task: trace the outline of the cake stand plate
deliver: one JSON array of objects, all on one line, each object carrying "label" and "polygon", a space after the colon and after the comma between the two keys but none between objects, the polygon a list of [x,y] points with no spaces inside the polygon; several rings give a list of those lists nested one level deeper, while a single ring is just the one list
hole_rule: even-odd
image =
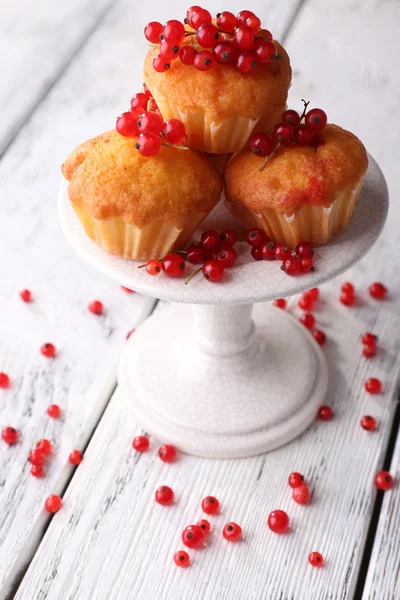
[{"label": "cake stand plate", "polygon": [[[215,458],[244,457],[271,450],[293,439],[309,426],[325,396],[328,382],[328,369],[323,352],[307,330],[284,311],[265,304],[252,304],[292,295],[330,280],[345,271],[366,254],[378,237],[387,216],[388,196],[385,179],[372,157],[355,214],[347,230],[333,242],[317,249],[315,257],[316,272],[295,278],[284,275],[277,262],[254,262],[244,241],[238,243],[239,260],[224,283],[212,284],[199,275],[188,284],[165,276],[151,277],[133,261],[109,255],[96,246],[85,234],[68,198],[68,183],[64,180],[59,191],[59,216],[64,233],[76,251],[88,262],[124,285],[144,294],[178,303],[158,311],[141,325],[127,343],[119,365],[118,379],[128,410],[146,431],[188,453]],[[244,230],[220,203],[202,225],[200,229],[233,227],[243,240]],[[194,233],[193,240],[199,240],[200,231]]]}]

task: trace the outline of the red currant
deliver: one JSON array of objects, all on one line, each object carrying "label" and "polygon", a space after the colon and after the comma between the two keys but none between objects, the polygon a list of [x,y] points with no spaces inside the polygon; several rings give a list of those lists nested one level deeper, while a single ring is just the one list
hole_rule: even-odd
[{"label": "red currant", "polygon": [[381,393],[382,389],[382,384],[380,380],[376,378],[369,378],[365,383],[365,390],[371,394],[377,394]]},{"label": "red currant", "polygon": [[48,357],[46,358],[51,358],[55,357],[56,353],[56,349],[54,345],[51,343],[45,343],[45,344],[41,346],[40,350],[43,356]]},{"label": "red currant", "polygon": [[382,472],[377,473],[374,480],[375,485],[379,490],[386,491],[391,490],[393,486],[393,478],[389,472],[385,471],[380,471]]},{"label": "red currant", "polygon": [[202,10],[200,6],[194,5],[188,9],[186,13],[186,17],[184,20],[185,24],[189,24],[190,26],[191,19],[195,12],[201,11]]},{"label": "red currant", "polygon": [[210,533],[211,529],[211,525],[208,520],[204,519],[202,519],[196,524],[200,527],[201,527],[205,534],[206,535],[208,535]]},{"label": "red currant", "polygon": [[133,440],[132,445],[135,450],[139,452],[143,452],[148,450],[150,445],[150,443],[148,437],[144,436],[136,436]]},{"label": "red currant", "polygon": [[134,113],[130,112],[124,112],[117,118],[116,125],[116,129],[118,133],[122,136],[127,137],[134,137],[138,135],[137,118]]},{"label": "red currant", "polygon": [[282,121],[289,124],[294,127],[300,124],[300,117],[296,110],[286,110],[282,115]]},{"label": "red currant", "polygon": [[149,99],[147,94],[143,93],[137,93],[132,97],[131,102],[131,109],[140,108],[141,108],[143,113],[143,110],[147,110],[148,101]]},{"label": "red currant", "polygon": [[21,298],[24,302],[28,303],[32,301],[32,295],[30,290],[26,289],[24,289],[19,293]]},{"label": "red currant", "polygon": [[277,53],[276,45],[272,41],[260,39],[255,42],[254,51],[255,59],[258,64],[268,64],[272,62]]},{"label": "red currant", "polygon": [[296,472],[292,472],[294,473],[291,473],[288,479],[289,486],[294,489],[304,484],[304,476],[300,473]]},{"label": "red currant", "polygon": [[186,65],[193,65],[196,53],[196,51],[191,45],[187,45],[182,47],[181,47],[179,56],[182,63]]},{"label": "red currant", "polygon": [[128,340],[135,331],[135,329],[131,329],[133,330],[129,330],[126,335],[126,340]]},{"label": "red currant", "polygon": [[276,145],[276,141],[267,133],[257,133],[251,137],[249,144],[249,148],[254,154],[258,156],[263,157],[267,156],[272,153]]},{"label": "red currant", "polygon": [[261,29],[259,33],[259,34],[263,39],[271,41],[273,38],[272,34],[269,30],[263,29]]},{"label": "red currant", "polygon": [[319,420],[328,421],[332,419],[333,417],[333,412],[331,407],[326,405],[322,405],[324,406],[320,406],[318,410],[317,417]]},{"label": "red currant", "polygon": [[311,330],[314,328],[316,321],[315,317],[310,313],[305,313],[300,317],[300,321],[306,328]]},{"label": "red currant", "polygon": [[95,300],[95,301],[90,302],[88,306],[89,311],[98,316],[103,314],[103,304],[99,301]]},{"label": "red currant", "polygon": [[223,531],[223,536],[227,541],[232,542],[236,542],[240,540],[242,535],[242,531],[241,527],[237,524],[232,522],[229,522],[224,526]]},{"label": "red currant", "polygon": [[169,62],[178,58],[180,54],[180,47],[166,40],[162,40],[160,44],[160,56],[165,60]]},{"label": "red currant", "polygon": [[201,71],[205,71],[209,70],[212,66],[214,61],[214,56],[212,52],[208,50],[202,50],[197,52],[194,59],[194,65],[197,69]]},{"label": "red currant", "polygon": [[48,407],[46,413],[47,411],[48,416],[49,416],[54,419],[58,419],[59,418],[61,414],[61,410],[59,406],[55,404],[53,404]]},{"label": "red currant", "polygon": [[251,15],[247,17],[245,22],[247,26],[249,26],[253,31],[257,33],[260,29],[261,24],[261,20],[255,15]]},{"label": "red currant", "polygon": [[219,36],[218,29],[213,25],[209,23],[201,25],[196,34],[196,39],[199,45],[205,48],[213,48],[217,45]]},{"label": "red currant", "polygon": [[349,306],[354,306],[356,303],[356,297],[352,294],[343,292],[340,296],[340,302],[345,305],[351,307]]},{"label": "red currant", "polygon": [[162,35],[164,40],[166,40],[171,43],[177,45],[181,44],[184,39],[185,35],[185,30],[184,26],[180,21],[176,20],[170,20],[165,23],[163,28]]},{"label": "red currant", "polygon": [[74,450],[70,453],[69,458],[69,462],[74,465],[77,466],[83,461],[83,457],[80,451],[78,450]]},{"label": "red currant", "polygon": [[308,273],[314,270],[313,261],[311,258],[301,258],[300,261],[300,271],[303,273]]},{"label": "red currant", "polygon": [[319,330],[315,330],[313,333],[313,336],[316,341],[319,345],[324,345],[326,341],[326,335],[323,331]]},{"label": "red currant", "polygon": [[187,552],[182,550],[178,551],[174,554],[174,562],[177,566],[182,567],[186,567],[188,566],[190,562],[190,558]]},{"label": "red currant", "polygon": [[247,243],[251,246],[254,247],[262,247],[267,241],[267,237],[264,231],[260,229],[255,228],[247,231],[246,238]]},{"label": "red currant", "polygon": [[363,356],[368,359],[370,359],[376,356],[376,344],[368,344],[370,345],[365,344],[363,347],[362,352]]},{"label": "red currant", "polygon": [[213,53],[216,62],[223,65],[232,64],[236,61],[237,57],[237,50],[231,42],[227,41],[219,42],[214,48]]},{"label": "red currant", "polygon": [[263,255],[263,248],[261,247],[252,247],[251,250],[251,255],[255,261],[260,261],[264,260]]},{"label": "red currant", "polygon": [[200,243],[204,248],[208,252],[215,252],[219,249],[220,243],[220,237],[217,232],[218,231],[212,230],[208,230],[203,232],[201,236]]},{"label": "red currant", "polygon": [[276,260],[275,251],[275,244],[272,242],[266,242],[262,247],[262,254],[263,260]]},{"label": "red currant", "polygon": [[298,274],[300,270],[300,263],[298,258],[293,256],[283,261],[281,269],[284,270],[285,273],[289,275],[293,275],[294,276]]},{"label": "red currant", "polygon": [[198,525],[191,525],[186,527],[182,533],[181,539],[184,545],[190,548],[196,549],[200,548],[204,545],[205,537],[205,533],[202,527]]},{"label": "red currant", "polygon": [[159,458],[164,462],[169,463],[171,463],[175,461],[177,457],[177,451],[174,445],[166,444],[159,448],[158,453]]},{"label": "red currant", "polygon": [[300,145],[304,146],[309,145],[312,141],[314,135],[312,130],[308,126],[300,124],[293,131],[293,135],[294,141]]},{"label": "red currant", "polygon": [[44,469],[41,467],[43,466],[36,465],[32,465],[30,472],[34,478],[43,478],[45,474]]},{"label": "red currant", "polygon": [[35,449],[30,451],[29,456],[29,461],[34,465],[38,466],[42,466],[45,462],[46,456],[41,450]]},{"label": "red currant", "polygon": [[354,295],[355,293],[355,289],[354,285],[349,282],[344,282],[341,287],[341,291],[346,294]]},{"label": "red currant", "polygon": [[151,43],[156,44],[160,42],[160,36],[163,30],[163,27],[161,23],[157,22],[150,22],[145,26],[144,30],[144,34],[147,40]]},{"label": "red currant", "polygon": [[279,143],[288,142],[292,139],[293,134],[293,130],[291,126],[289,124],[285,123],[279,123],[274,127],[273,132],[273,136]]},{"label": "red currant", "polygon": [[273,301],[273,305],[279,308],[284,309],[286,308],[287,303],[285,299],[283,298],[279,299],[277,299]]},{"label": "red currant", "polygon": [[309,127],[314,131],[320,131],[326,126],[327,122],[327,116],[325,112],[321,109],[316,108],[307,112],[305,116],[305,124]]},{"label": "red currant", "polygon": [[162,486],[156,490],[155,494],[155,498],[156,502],[162,505],[169,505],[173,503],[174,499],[174,493],[172,489],[170,487],[166,486]]},{"label": "red currant", "polygon": [[370,296],[376,299],[380,300],[384,299],[387,295],[388,292],[387,288],[381,283],[377,282],[372,284],[369,288],[369,290]]},{"label": "red currant", "polygon": [[248,73],[256,67],[256,63],[255,58],[253,52],[241,52],[238,56],[235,64],[236,64],[237,69],[244,73]]},{"label": "red currant", "polygon": [[309,563],[314,567],[318,568],[323,566],[324,562],[323,555],[318,552],[311,552],[308,558]]},{"label": "red currant", "polygon": [[257,16],[251,11],[247,10],[244,10],[239,12],[236,16],[236,26],[239,27],[246,24],[247,19]]},{"label": "red currant", "polygon": [[269,514],[267,522],[269,527],[272,531],[276,533],[281,534],[288,532],[290,523],[288,514],[281,510],[274,510]]},{"label": "red currant", "polygon": [[204,513],[211,515],[214,515],[218,513],[220,508],[220,504],[217,498],[211,496],[207,496],[202,500],[201,507]]},{"label": "red currant", "polygon": [[42,452],[46,455],[47,455],[51,454],[53,449],[52,444],[49,440],[45,439],[41,439],[36,445],[36,449],[40,450]]},{"label": "red currant", "polygon": [[376,345],[377,341],[377,336],[370,332],[366,332],[368,333],[363,334],[362,339],[362,343],[366,345]]},{"label": "red currant", "polygon": [[156,135],[159,135],[164,126],[163,120],[160,115],[153,111],[142,113],[137,122],[138,128],[141,133],[152,133]]},{"label": "red currant", "polygon": [[197,245],[193,244],[188,247],[187,251],[186,256],[187,261],[193,264],[199,264],[203,263],[206,259],[206,250],[201,244]]},{"label": "red currant", "polygon": [[203,24],[211,23],[212,19],[211,14],[205,9],[200,8],[191,15],[189,22],[190,26],[197,31]]},{"label": "red currant", "polygon": [[230,247],[220,250],[217,256],[217,260],[221,263],[224,268],[229,268],[233,266],[236,262],[237,260],[237,253],[235,249],[231,247]]},{"label": "red currant", "polygon": [[313,288],[309,290],[308,289],[305,293],[304,291],[304,295],[306,295],[312,298],[316,301],[319,297],[319,289],[317,288]]},{"label": "red currant", "polygon": [[19,434],[18,431],[14,428],[9,426],[9,427],[4,428],[2,431],[2,437],[3,441],[9,445],[13,445],[16,444],[19,438]]},{"label": "red currant", "polygon": [[297,244],[295,249],[296,255],[300,258],[313,258],[314,252],[314,248],[309,242],[305,241]]},{"label": "red currant", "polygon": [[309,503],[310,499],[310,494],[309,489],[307,485],[302,484],[293,489],[292,496],[293,500],[297,503],[301,505],[305,505]]},{"label": "red currant", "polygon": [[303,310],[306,311],[310,311],[314,309],[315,302],[313,298],[310,296],[306,294],[302,294],[298,302],[298,306]]},{"label": "red currant", "polygon": [[139,135],[136,142],[135,147],[142,155],[146,157],[150,157],[155,155],[159,152],[160,148],[160,138],[156,134],[146,132]]},{"label": "red currant", "polygon": [[369,415],[364,415],[366,416],[363,416],[360,422],[361,427],[366,430],[369,431],[375,431],[377,426],[377,423],[375,418]]},{"label": "red currant", "polygon": [[156,71],[161,73],[167,71],[170,67],[170,63],[161,55],[159,55],[153,59],[153,67]]},{"label": "red currant", "polygon": [[172,119],[165,122],[162,130],[162,134],[165,140],[170,144],[175,145],[180,143],[184,140],[186,135],[185,128],[183,123],[177,119]]},{"label": "red currant", "polygon": [[6,373],[2,372],[0,372],[0,388],[4,388],[2,389],[8,388],[10,384],[10,380],[8,375]]},{"label": "red currant", "polygon": [[120,286],[122,290],[128,294],[135,293],[134,290],[131,289],[125,286],[122,285]]},{"label": "red currant", "polygon": [[59,511],[62,506],[62,500],[60,496],[56,495],[51,495],[46,499],[45,504],[45,508],[49,513],[53,513],[53,514]]},{"label": "red currant", "polygon": [[160,273],[162,269],[162,265],[160,261],[155,259],[152,259],[146,263],[145,269],[148,274],[152,276],[156,276]]},{"label": "red currant", "polygon": [[224,32],[233,32],[236,25],[236,18],[234,14],[228,11],[223,11],[222,13],[218,13],[216,22],[218,29]]},{"label": "red currant", "polygon": [[274,254],[276,259],[282,261],[286,259],[291,257],[291,249],[287,246],[283,244],[276,244],[274,248]]},{"label": "red currant", "polygon": [[220,239],[224,248],[231,247],[236,243],[237,239],[236,233],[231,229],[226,229],[222,231],[220,235]]}]

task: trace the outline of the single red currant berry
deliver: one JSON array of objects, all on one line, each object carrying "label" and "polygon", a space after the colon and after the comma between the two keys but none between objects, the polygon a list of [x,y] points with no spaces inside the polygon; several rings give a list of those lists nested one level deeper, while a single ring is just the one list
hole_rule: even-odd
[{"label": "single red currant berry", "polygon": [[372,284],[369,288],[369,290],[370,296],[376,299],[381,300],[385,298],[388,292],[387,288],[381,283],[376,282]]},{"label": "single red currant berry", "polygon": [[14,428],[9,426],[9,427],[4,428],[2,431],[2,437],[3,441],[9,445],[13,445],[16,444],[19,438],[19,434],[18,431]]},{"label": "single red currant berry", "polygon": [[145,26],[144,30],[144,34],[147,40],[151,43],[156,44],[160,42],[160,36],[163,30],[163,27],[161,23],[157,22],[150,22]]},{"label": "single red currant berry", "polygon": [[53,449],[52,443],[48,440],[46,439],[42,439],[37,442],[36,447],[39,451],[43,452],[46,456],[52,453]]},{"label": "single red currant berry", "polygon": [[190,25],[191,19],[195,12],[201,11],[202,10],[200,6],[194,5],[187,10],[186,14],[186,18],[184,19],[184,23]]},{"label": "single red currant berry", "polygon": [[69,458],[69,462],[74,465],[77,466],[83,461],[83,457],[80,451],[78,450],[74,450],[70,453]]},{"label": "single red currant berry", "polygon": [[217,260],[221,263],[224,268],[229,268],[233,266],[236,262],[237,260],[237,253],[235,249],[231,247],[221,249],[217,255]]},{"label": "single red currant berry", "polygon": [[232,40],[234,45],[242,52],[247,52],[253,49],[255,45],[255,37],[254,32],[248,25],[244,25],[235,29]]},{"label": "single red currant berry", "polygon": [[150,445],[149,440],[146,436],[136,436],[133,440],[132,445],[135,450],[139,452],[143,452],[148,450]]},{"label": "single red currant berry", "polygon": [[185,29],[183,23],[177,20],[170,20],[165,23],[162,33],[164,39],[171,43],[179,45],[184,40],[185,34]]},{"label": "single red currant berry", "polygon": [[231,229],[226,229],[222,231],[220,235],[220,239],[224,248],[231,247],[236,243],[237,239],[236,233]]},{"label": "single red currant berry", "polygon": [[281,298],[282,299],[277,299],[273,301],[273,305],[279,308],[284,309],[286,308],[287,303],[285,299]]},{"label": "single red currant berry", "polygon": [[237,69],[246,74],[253,70],[256,66],[255,58],[253,52],[241,52],[238,56],[235,63]]},{"label": "single red currant berry", "polygon": [[309,489],[307,485],[302,484],[293,489],[292,496],[293,500],[297,503],[301,505],[305,505],[309,503],[310,499],[310,494]]},{"label": "single red currant berry", "polygon": [[255,261],[260,261],[264,260],[263,255],[263,248],[261,247],[252,247],[251,250],[251,255]]},{"label": "single red currant berry", "polygon": [[196,53],[196,51],[191,45],[188,45],[181,47],[179,55],[179,57],[182,63],[186,65],[193,65]]},{"label": "single red currant berry", "polygon": [[153,111],[142,113],[137,122],[138,128],[140,132],[145,133],[151,133],[156,135],[160,134],[164,126],[163,120],[160,115]]},{"label": "single red currant berry", "polygon": [[316,341],[319,345],[324,345],[326,341],[326,335],[323,331],[319,330],[315,330],[314,332],[313,330],[313,336]]},{"label": "single red currant berry", "polygon": [[328,421],[332,419],[333,417],[333,412],[331,407],[326,405],[322,405],[324,406],[320,406],[318,410],[317,417],[319,420]]},{"label": "single red currant berry", "polygon": [[212,18],[210,13],[205,9],[200,8],[195,12],[193,13],[190,19],[189,24],[191,27],[197,31],[203,24],[210,23],[212,22]]},{"label": "single red currant berry", "polygon": [[246,18],[246,25],[250,27],[253,31],[257,33],[260,29],[261,24],[261,20],[255,15],[252,15]]},{"label": "single red currant berry", "polygon": [[312,260],[314,253],[314,248],[309,242],[305,241],[297,244],[295,249],[296,255],[300,258],[311,258]]},{"label": "single red currant berry", "polygon": [[282,115],[282,122],[284,122],[289,124],[293,127],[299,125],[300,121],[300,117],[296,110],[286,110]]},{"label": "single red currant berry", "polygon": [[172,489],[170,487],[166,486],[162,486],[156,490],[155,494],[155,498],[156,502],[162,505],[169,505],[173,503],[174,499],[174,493]]},{"label": "single red currant berry", "polygon": [[282,261],[286,259],[291,257],[291,249],[287,246],[283,244],[276,244],[274,248],[274,254],[276,259]]},{"label": "single red currant berry", "polygon": [[275,251],[275,244],[272,242],[266,242],[262,247],[262,254],[263,260],[276,260]]},{"label": "single red currant berry", "polygon": [[175,461],[177,456],[177,452],[176,447],[172,445],[167,444],[162,446],[161,446],[158,451],[158,455],[160,459],[164,462],[169,463],[171,463]]},{"label": "single red currant berry", "polygon": [[300,321],[306,328],[311,330],[314,328],[316,321],[315,317],[310,313],[305,313],[300,317]]},{"label": "single red currant berry", "polygon": [[236,18],[234,14],[228,11],[223,11],[222,13],[218,13],[216,22],[218,29],[224,32],[233,32],[236,25]]},{"label": "single red currant berry", "polygon": [[269,40],[260,39],[256,41],[254,48],[254,53],[255,59],[258,64],[267,64],[271,63],[274,58],[277,54],[277,49],[274,43]]},{"label": "single red currant berry", "polygon": [[184,141],[186,135],[185,128],[183,123],[177,119],[170,119],[164,123],[164,126],[161,132],[163,136],[167,143],[174,145],[178,144]]},{"label": "single red currant berry", "polygon": [[148,101],[149,99],[147,94],[143,93],[137,93],[132,97],[131,102],[131,109],[140,108],[141,108],[143,113],[143,110],[147,110]]},{"label": "single red currant berry", "polygon": [[211,496],[207,496],[202,500],[201,507],[204,513],[211,515],[214,515],[218,513],[220,508],[220,504],[217,498]]},{"label": "single red currant berry", "polygon": [[135,329],[133,329],[129,331],[128,332],[126,335],[126,340],[128,340],[135,331]]},{"label": "single red currant berry", "polygon": [[169,62],[178,58],[180,53],[180,49],[179,45],[175,45],[167,40],[162,40],[160,44],[160,56],[165,60]]},{"label": "single red currant berry", "polygon": [[354,295],[355,293],[355,289],[354,285],[349,282],[345,282],[341,287],[341,291],[346,294]]},{"label": "single red currant berry", "polygon": [[320,131],[326,126],[327,122],[327,116],[325,112],[321,109],[316,108],[307,112],[305,116],[305,123],[308,127],[314,131]]},{"label": "single red currant berry", "polygon": [[220,243],[220,238],[216,230],[207,230],[201,234],[200,244],[202,245],[207,252],[215,252],[219,249]]},{"label": "single red currant berry", "polygon": [[323,566],[324,562],[323,555],[318,552],[311,552],[308,558],[309,563],[314,567],[318,568]]},{"label": "single red currant berry", "polygon": [[314,309],[315,302],[313,298],[310,296],[306,294],[302,294],[298,302],[298,306],[303,310],[306,311],[310,311]]},{"label": "single red currant berry", "polygon": [[161,263],[164,274],[172,278],[179,278],[183,276],[186,268],[185,262],[181,256],[177,254],[168,254],[162,261]]},{"label": "single red currant berry", "polygon": [[10,380],[8,375],[6,373],[2,372],[0,372],[0,388],[4,388],[2,389],[8,388],[10,384]]},{"label": "single red currant berry", "polygon": [[196,34],[196,39],[199,45],[205,48],[213,48],[217,45],[219,36],[218,29],[213,25],[209,23],[201,25]]},{"label": "single red currant berry", "polygon": [[308,289],[305,293],[304,291],[304,295],[306,295],[312,298],[313,298],[314,301],[318,300],[319,296],[319,289],[317,288],[313,288],[309,290]]},{"label": "single red currant berry", "polygon": [[205,537],[205,533],[202,527],[198,525],[191,525],[186,527],[182,533],[181,539],[184,545],[190,548],[196,549],[200,548],[204,545]]},{"label": "single red currant berry", "polygon": [[356,303],[356,298],[353,294],[347,293],[342,293],[340,296],[340,302],[345,305],[350,307],[355,305]]},{"label": "single red currant berry", "polygon": [[291,126],[289,124],[283,123],[279,123],[274,127],[273,132],[273,136],[279,143],[288,142],[292,139],[293,134],[293,130]]},{"label": "single red currant berry", "polygon": [[43,478],[45,474],[43,467],[39,465],[32,465],[30,472],[34,478]]},{"label": "single red currant berry", "polygon": [[377,426],[377,423],[375,418],[369,415],[364,415],[366,416],[363,416],[360,422],[361,427],[366,430],[369,431],[375,431]]},{"label": "single red currant berry", "polygon": [[362,343],[366,345],[376,345],[378,339],[377,336],[370,332],[366,332],[368,333],[363,334],[362,339]]},{"label": "single red currant berry", "polygon": [[255,228],[247,231],[246,238],[247,243],[251,246],[254,247],[262,247],[267,241],[267,237],[264,231],[260,229]]},{"label": "single red currant berry", "polygon": [[236,542],[240,540],[242,535],[242,531],[241,527],[237,524],[232,522],[229,522],[224,526],[223,531],[223,536],[227,541],[232,542]]},{"label": "single red currant berry", "polygon": [[47,413],[50,417],[54,419],[58,419],[59,418],[61,414],[61,410],[59,406],[55,404],[51,404],[47,409]]},{"label": "single red currant berry", "polygon": [[377,473],[374,480],[375,485],[379,490],[386,491],[391,490],[393,486],[393,478],[389,472],[385,471],[380,471],[382,472]]},{"label": "single red currant berry", "polygon": [[300,263],[298,258],[293,256],[283,261],[281,268],[286,274],[294,276],[298,274],[300,270]]},{"label": "single red currant berry", "polygon": [[193,264],[199,264],[203,263],[206,259],[206,249],[201,245],[192,244],[188,248],[186,252],[186,260]]},{"label": "single red currant berry", "polygon": [[236,61],[237,55],[237,50],[233,44],[229,41],[225,41],[217,44],[214,49],[213,52],[214,57],[217,63],[224,65],[232,64]]},{"label": "single red currant berry", "polygon": [[56,495],[51,495],[46,499],[45,504],[45,508],[49,513],[53,513],[53,514],[59,511],[62,506],[62,500],[60,496]]},{"label": "single red currant berry", "polygon": [[207,535],[210,533],[211,529],[211,525],[208,520],[204,519],[203,519],[199,521],[198,521],[197,525],[202,528],[203,532],[204,530],[205,535]]},{"label": "single red currant berry", "polygon": [[41,346],[40,350],[43,356],[48,357],[46,358],[51,358],[55,357],[56,353],[56,349],[54,345],[51,343],[45,343],[45,344]]},{"label": "single red currant berry", "polygon": [[300,124],[293,130],[293,135],[294,141],[300,145],[304,146],[309,145],[312,141],[314,133],[308,126]]},{"label": "single red currant berry", "polygon": [[188,566],[190,562],[190,558],[187,552],[182,550],[178,551],[174,554],[174,563],[178,566],[183,568]]},{"label": "single red currant berry", "polygon": [[269,527],[272,531],[276,533],[281,534],[288,532],[290,523],[288,514],[281,510],[274,510],[269,514],[267,522]]},{"label": "single red currant berry", "polygon": [[45,463],[46,456],[41,450],[35,449],[30,451],[29,456],[29,461],[34,465],[41,466]]},{"label": "single red currant berry", "polygon": [[246,10],[244,10],[239,12],[236,16],[236,26],[238,27],[246,24],[247,19],[248,19],[255,16],[255,15],[252,11]]},{"label": "single red currant berry", "polygon": [[167,59],[161,55],[159,55],[153,59],[153,67],[156,71],[161,73],[167,71],[170,67],[171,66]]},{"label": "single red currant berry", "polygon": [[89,311],[98,316],[103,314],[103,304],[99,301],[95,300],[95,301],[90,302],[88,306]]},{"label": "single red currant berry", "polygon": [[308,273],[314,270],[313,261],[311,258],[301,258],[300,261],[300,271],[303,273]]},{"label": "single red currant berry", "polygon": [[161,272],[162,268],[161,262],[158,260],[154,259],[147,262],[145,268],[146,271],[149,275],[154,276],[158,275]]},{"label": "single red currant berry", "polygon": [[124,112],[117,118],[116,125],[116,129],[119,134],[124,137],[134,137],[138,135],[137,118],[134,113],[130,112]]},{"label": "single red currant berry", "polygon": [[250,138],[249,147],[250,149],[256,156],[263,157],[267,156],[272,153],[275,148],[277,142],[267,133],[257,133]]},{"label": "single red currant berry", "polygon": [[32,295],[30,290],[27,289],[23,289],[19,294],[21,298],[24,302],[28,303],[32,301]]},{"label": "single red currant berry", "polygon": [[269,41],[273,40],[273,38],[272,34],[269,30],[263,29],[261,29],[259,33],[259,35],[263,38],[261,39],[269,40]]},{"label": "single red currant berry", "polygon": [[380,380],[376,378],[369,378],[365,383],[365,390],[371,394],[377,394],[381,393],[382,389],[382,384]]},{"label": "single red currant berry", "polygon": [[294,489],[304,484],[304,476],[300,473],[296,472],[292,472],[294,473],[291,473],[288,479],[289,486]]},{"label": "single red currant berry", "polygon": [[376,344],[372,344],[368,345],[366,344],[364,345],[363,346],[362,353],[365,358],[370,359],[376,356]]},{"label": "single red currant berry", "polygon": [[209,70],[212,66],[214,61],[214,57],[213,53],[208,50],[202,50],[197,52],[194,59],[194,65],[197,69],[201,71],[205,71]]}]

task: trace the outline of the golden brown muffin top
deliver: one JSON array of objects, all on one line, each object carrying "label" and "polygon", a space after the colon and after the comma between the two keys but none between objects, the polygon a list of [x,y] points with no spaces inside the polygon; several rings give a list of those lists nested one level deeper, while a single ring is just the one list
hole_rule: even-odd
[{"label": "golden brown muffin top", "polygon": [[166,72],[160,73],[154,70],[152,63],[159,51],[157,46],[151,47],[147,53],[144,65],[144,81],[156,98],[160,95],[167,98],[169,102],[185,109],[202,108],[217,124],[226,118],[236,115],[254,119],[258,118],[266,112],[266,108],[276,106],[282,106],[286,101],[288,90],[291,80],[291,68],[289,58],[286,52],[280,44],[274,40],[281,58],[268,65],[259,65],[248,74],[243,74],[233,66],[223,65],[214,62],[212,68],[207,71],[201,71],[190,65],[185,65],[178,59],[171,62],[171,66]]},{"label": "golden brown muffin top", "polygon": [[278,149],[276,156],[269,160],[264,169],[260,171],[263,159],[255,155],[247,146],[231,158],[226,167],[224,174],[226,197],[230,202],[243,204],[251,210],[260,212],[269,208],[290,215],[297,211],[305,204],[329,206],[341,191],[356,186],[367,170],[368,160],[366,151],[360,140],[353,134],[333,124],[328,124],[318,135],[321,142],[316,148],[312,146],[285,145]]},{"label": "golden brown muffin top", "polygon": [[114,130],[85,142],[76,148],[63,164],[62,171],[65,177],[70,181],[69,194],[71,202],[84,206],[96,220],[119,216],[129,223],[141,228],[154,219],[160,219],[173,223],[179,230],[185,225],[188,216],[194,213],[211,211],[223,189],[221,179],[207,157],[197,152],[162,146],[159,153],[152,157],[144,157],[135,148],[136,138],[124,138]]}]

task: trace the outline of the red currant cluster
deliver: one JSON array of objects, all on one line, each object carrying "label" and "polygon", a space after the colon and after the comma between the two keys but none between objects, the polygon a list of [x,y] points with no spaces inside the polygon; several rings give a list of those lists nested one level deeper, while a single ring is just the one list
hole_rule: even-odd
[{"label": "red currant cluster", "polygon": [[204,278],[211,282],[218,283],[224,278],[225,269],[233,267],[237,260],[237,252],[233,247],[237,240],[235,232],[230,229],[226,229],[219,234],[214,230],[209,230],[202,233],[199,244],[191,244],[186,250],[179,253],[170,254],[160,261],[155,259],[148,261],[145,265],[141,265],[139,268],[145,267],[148,274],[155,276],[162,272],[166,275],[173,278],[183,277],[186,271],[186,261],[192,264],[203,264],[198,270],[191,274],[185,283],[187,283],[198,273],[202,271]]},{"label": "red currant cluster", "polygon": [[[356,293],[354,285],[349,282],[345,282],[341,287],[340,302],[347,306],[354,306],[357,301]],[[378,282],[373,282],[369,287],[369,293],[372,298],[379,300],[383,300],[387,297],[388,290],[382,283]]]},{"label": "red currant cluster", "polygon": [[376,354],[377,348],[377,344],[378,340],[377,336],[370,332],[368,332],[362,335],[362,344],[363,346],[362,353],[365,358],[369,359],[373,358]]},{"label": "red currant cluster", "polygon": [[282,115],[282,121],[276,125],[270,133],[263,132],[254,134],[250,139],[249,143],[249,147],[254,154],[265,159],[261,171],[270,157],[274,155],[280,146],[285,143],[303,146],[310,145],[317,148],[322,142],[317,134],[327,125],[327,115],[323,110],[318,108],[312,109],[307,112],[308,102],[302,100],[304,107],[302,114],[300,116],[296,110],[286,110]]},{"label": "red currant cluster", "polygon": [[268,239],[265,233],[262,229],[254,228],[247,231],[246,240],[248,244],[252,247],[251,252],[252,257],[257,261],[266,260],[278,260],[282,261],[281,269],[289,275],[298,275],[302,273],[308,273],[315,270],[313,262],[314,249],[309,242],[305,241],[297,244],[295,249],[290,248],[284,244],[276,244]]},{"label": "red currant cluster", "polygon": [[[157,453],[159,457],[163,462],[170,463],[175,462],[177,458],[177,452],[176,447],[170,444],[165,444],[159,448]],[[133,448],[138,452],[146,452],[150,447],[150,442],[148,436],[141,435],[134,438],[132,444]]]},{"label": "red currant cluster", "polygon": [[144,86],[144,92],[136,93],[131,100],[131,107],[129,111],[123,113],[117,118],[116,125],[116,129],[119,134],[125,137],[137,137],[135,147],[142,155],[148,157],[153,156],[159,152],[161,145],[172,146],[176,146],[182,144],[186,136],[185,127],[183,123],[177,119],[171,119],[164,122],[159,110],[147,87],[148,86]]},{"label": "red currant cluster", "polygon": [[314,338],[316,342],[320,345],[324,345],[326,341],[326,334],[321,330],[315,329],[316,321],[315,317],[310,311],[314,310],[315,304],[319,297],[319,288],[312,288],[302,294],[298,302],[298,306],[303,310],[306,311],[300,318],[300,322],[308,329],[311,331]]},{"label": "red currant cluster", "polygon": [[[231,65],[243,73],[249,73],[258,65],[266,65],[281,57],[277,53],[277,49],[272,40],[272,34],[267,30],[261,28],[261,21],[252,11],[244,10],[236,15],[227,11],[217,14],[214,23],[210,12],[198,6],[192,6],[188,10],[184,21],[185,25],[176,20],[167,21],[164,26],[158,22],[151,22],[146,25],[144,32],[146,39],[153,44],[159,44],[160,54],[153,60],[153,67],[158,72],[165,72],[170,68],[171,62],[179,57],[182,63],[186,65],[191,65],[202,71],[210,70],[215,62],[224,65]],[[181,44],[189,38],[191,44]]]}]

